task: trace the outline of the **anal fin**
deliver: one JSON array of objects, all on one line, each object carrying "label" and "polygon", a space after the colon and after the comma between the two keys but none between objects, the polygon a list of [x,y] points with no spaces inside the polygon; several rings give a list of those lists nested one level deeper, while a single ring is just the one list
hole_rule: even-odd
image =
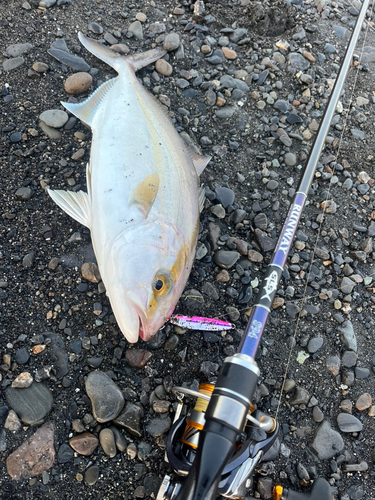
[{"label": "anal fin", "polygon": [[199,195],[198,199],[199,205],[199,211],[202,212],[204,208],[205,198],[205,189],[202,185],[199,189]]},{"label": "anal fin", "polygon": [[90,229],[91,215],[91,211],[90,202],[88,194],[82,191],[77,192],[47,189],[48,193],[55,203],[70,216],[77,221]]},{"label": "anal fin", "polygon": [[204,170],[211,159],[210,155],[207,157],[200,155],[194,151],[190,148],[187,149],[189,149],[189,153],[191,157],[195,167],[198,176],[202,175],[201,174]]}]

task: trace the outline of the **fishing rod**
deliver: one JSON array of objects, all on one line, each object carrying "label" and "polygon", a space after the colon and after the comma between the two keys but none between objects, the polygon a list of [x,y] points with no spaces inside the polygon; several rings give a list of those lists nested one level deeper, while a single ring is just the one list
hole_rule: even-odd
[{"label": "fishing rod", "polygon": [[[214,500],[219,494],[228,498],[243,498],[252,483],[252,475],[257,465],[275,442],[279,426],[275,419],[257,411],[256,416],[251,415],[254,408],[251,404],[260,374],[255,358],[266,323],[298,225],[333,116],[335,112],[370,0],[364,0],[343,61],[294,198],[279,237],[274,253],[263,280],[237,353],[225,359],[215,385],[200,383],[199,392],[181,387],[173,388],[177,395],[183,393],[197,397],[196,405],[187,417],[181,416],[182,399],[177,410],[174,423],[167,438],[166,459],[180,476],[186,476],[185,480],[172,481],[169,476],[165,476],[157,497],[158,500]],[[321,478],[315,481],[310,495],[287,490],[278,484],[273,491],[274,500],[332,500],[331,487],[327,481]],[[267,437],[261,442],[251,439],[248,422],[265,432]]]}]

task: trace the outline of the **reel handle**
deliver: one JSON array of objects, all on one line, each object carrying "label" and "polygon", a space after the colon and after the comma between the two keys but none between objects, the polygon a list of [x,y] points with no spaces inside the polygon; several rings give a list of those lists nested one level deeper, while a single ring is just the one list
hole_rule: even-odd
[{"label": "reel handle", "polygon": [[285,489],[280,486],[276,486],[274,492],[274,500],[332,500],[331,486],[324,478],[320,478],[315,481],[312,489],[309,495],[308,494],[297,492],[291,490]]}]

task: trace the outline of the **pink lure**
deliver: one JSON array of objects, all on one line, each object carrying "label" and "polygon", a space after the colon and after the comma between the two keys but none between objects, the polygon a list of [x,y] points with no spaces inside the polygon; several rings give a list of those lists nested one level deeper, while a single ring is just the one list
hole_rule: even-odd
[{"label": "pink lure", "polygon": [[175,325],[193,330],[200,330],[213,331],[228,330],[233,328],[232,324],[228,322],[216,319],[194,316],[192,317],[180,315],[171,315],[170,322]]}]

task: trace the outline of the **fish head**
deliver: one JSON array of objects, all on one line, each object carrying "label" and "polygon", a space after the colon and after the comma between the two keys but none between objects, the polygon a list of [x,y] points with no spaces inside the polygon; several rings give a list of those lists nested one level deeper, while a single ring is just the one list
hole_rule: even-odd
[{"label": "fish head", "polygon": [[137,342],[139,336],[145,341],[149,340],[166,322],[172,314],[176,304],[182,293],[190,272],[194,255],[193,249],[189,252],[183,237],[173,228],[167,227],[161,223],[155,223],[156,227],[153,227],[151,232],[152,238],[147,238],[148,232],[145,227],[138,232],[138,241],[130,242],[128,234],[124,243],[115,245],[111,252],[111,258],[107,261],[110,266],[106,266],[106,288],[117,323],[127,340],[132,343]]}]

